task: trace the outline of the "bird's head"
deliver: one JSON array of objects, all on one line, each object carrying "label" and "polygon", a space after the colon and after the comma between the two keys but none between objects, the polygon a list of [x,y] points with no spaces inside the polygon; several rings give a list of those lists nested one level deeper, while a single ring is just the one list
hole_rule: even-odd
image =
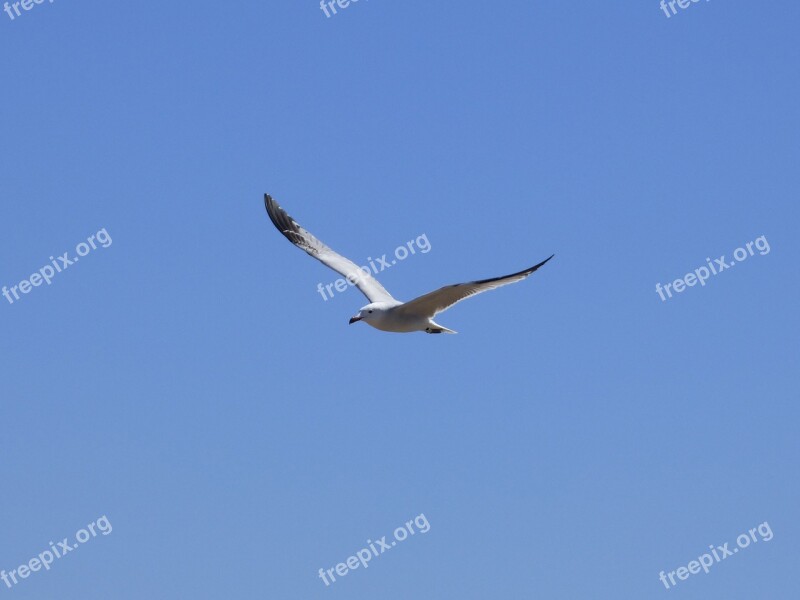
[{"label": "bird's head", "polygon": [[377,303],[373,303],[365,306],[361,308],[357,314],[349,320],[349,324],[352,324],[362,320],[364,320],[368,322],[376,318],[379,313],[383,310],[381,307],[377,306]]}]

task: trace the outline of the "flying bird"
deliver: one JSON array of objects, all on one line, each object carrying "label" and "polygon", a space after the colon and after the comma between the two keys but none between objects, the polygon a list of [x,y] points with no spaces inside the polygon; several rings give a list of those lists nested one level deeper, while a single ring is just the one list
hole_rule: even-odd
[{"label": "flying bird", "polygon": [[461,301],[480,293],[523,280],[550,260],[554,254],[532,267],[511,275],[446,286],[407,302],[398,301],[370,274],[361,269],[353,262],[337,253],[303,228],[278,205],[269,194],[265,194],[265,205],[269,216],[276,228],[293,244],[352,282],[367,298],[370,302],[349,320],[350,324],[362,321],[382,331],[403,333],[421,331],[428,333],[458,333],[434,322],[433,317]]}]

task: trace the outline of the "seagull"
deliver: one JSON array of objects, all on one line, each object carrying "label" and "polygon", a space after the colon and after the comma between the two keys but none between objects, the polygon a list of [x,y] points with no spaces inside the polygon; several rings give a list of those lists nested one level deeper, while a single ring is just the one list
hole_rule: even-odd
[{"label": "seagull", "polygon": [[528,269],[505,276],[446,286],[407,302],[398,301],[366,270],[360,268],[353,262],[337,253],[303,228],[278,205],[269,194],[265,194],[265,204],[268,215],[278,230],[296,246],[343,276],[366,296],[370,303],[360,309],[358,313],[349,320],[350,324],[362,321],[381,331],[403,333],[422,331],[431,334],[447,333],[452,334],[456,332],[434,322],[433,317],[463,300],[486,291],[523,280],[549,261],[554,255]]}]

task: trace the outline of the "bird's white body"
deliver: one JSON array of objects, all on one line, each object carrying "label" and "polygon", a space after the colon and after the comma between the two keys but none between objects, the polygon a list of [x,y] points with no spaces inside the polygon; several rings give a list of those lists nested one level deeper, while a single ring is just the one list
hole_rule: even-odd
[{"label": "bird's white body", "polygon": [[411,313],[404,313],[401,309],[404,303],[397,301],[392,302],[381,302],[370,304],[361,309],[357,315],[351,319],[351,324],[362,320],[367,324],[379,330],[388,332],[405,333],[420,331],[424,331],[428,333],[457,333],[435,323],[431,318]]},{"label": "bird's white body", "polygon": [[348,259],[337,253],[299,225],[270,197],[270,196],[265,193],[265,205],[269,216],[276,228],[295,245],[343,276],[361,290],[371,302],[350,319],[350,324],[362,321],[381,331],[404,333],[422,331],[429,333],[457,333],[434,322],[432,317],[455,304],[474,295],[524,279],[552,258],[552,256],[536,265],[523,271],[506,276],[446,286],[405,303],[394,299],[379,282]]}]

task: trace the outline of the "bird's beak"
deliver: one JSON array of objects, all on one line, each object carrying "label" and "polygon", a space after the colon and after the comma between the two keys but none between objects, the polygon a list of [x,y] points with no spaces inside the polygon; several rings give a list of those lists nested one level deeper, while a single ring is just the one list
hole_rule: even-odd
[{"label": "bird's beak", "polygon": [[354,316],[356,317],[352,317],[349,321],[349,324],[352,324],[359,321],[363,319],[363,317],[359,316]]}]

